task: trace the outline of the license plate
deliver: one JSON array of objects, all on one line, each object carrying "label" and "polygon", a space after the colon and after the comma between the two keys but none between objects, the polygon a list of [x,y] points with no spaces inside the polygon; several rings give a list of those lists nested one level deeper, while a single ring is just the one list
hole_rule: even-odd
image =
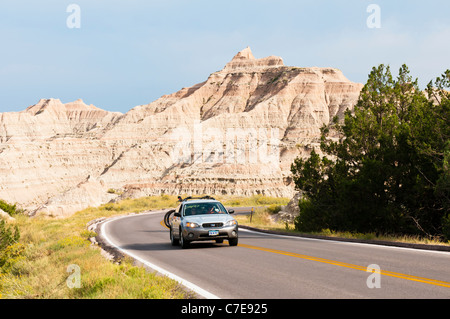
[{"label": "license plate", "polygon": [[219,233],[219,231],[217,230],[210,230],[209,232],[209,236],[217,236]]}]

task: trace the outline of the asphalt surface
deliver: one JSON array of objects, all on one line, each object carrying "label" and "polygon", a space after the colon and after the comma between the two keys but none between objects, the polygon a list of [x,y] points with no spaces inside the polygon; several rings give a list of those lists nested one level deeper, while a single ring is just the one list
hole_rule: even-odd
[{"label": "asphalt surface", "polygon": [[239,234],[239,245],[231,248],[226,241],[222,244],[211,242],[194,242],[189,249],[182,249],[178,246],[172,246],[169,239],[169,232],[162,222],[165,210],[146,214],[140,214],[106,221],[101,226],[103,240],[122,252],[130,255],[145,265],[182,282],[205,298],[280,299],[300,299],[317,298],[334,299],[338,298],[353,299],[367,298],[376,299],[407,299],[411,298],[432,299],[450,298],[450,252],[413,249],[366,244],[285,236],[255,232],[241,228]]}]

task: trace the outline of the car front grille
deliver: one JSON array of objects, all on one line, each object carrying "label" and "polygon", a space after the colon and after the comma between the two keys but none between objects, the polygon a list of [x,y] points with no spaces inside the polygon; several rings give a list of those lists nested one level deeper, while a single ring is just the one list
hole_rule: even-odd
[{"label": "car front grille", "polygon": [[205,223],[201,225],[205,228],[207,228],[222,227],[223,225],[223,223],[222,222],[218,222],[216,223]]}]

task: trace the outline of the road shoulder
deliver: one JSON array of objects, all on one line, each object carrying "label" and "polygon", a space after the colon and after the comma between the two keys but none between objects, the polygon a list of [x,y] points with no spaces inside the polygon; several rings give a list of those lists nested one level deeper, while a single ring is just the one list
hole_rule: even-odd
[{"label": "road shoulder", "polygon": [[244,225],[239,225],[239,228],[270,234],[274,234],[279,235],[305,238],[327,240],[358,243],[378,245],[397,247],[415,249],[428,250],[437,251],[450,252],[450,246],[426,244],[410,243],[390,241],[376,240],[372,240],[356,239],[340,237],[332,237],[328,236],[288,232],[262,229]]}]

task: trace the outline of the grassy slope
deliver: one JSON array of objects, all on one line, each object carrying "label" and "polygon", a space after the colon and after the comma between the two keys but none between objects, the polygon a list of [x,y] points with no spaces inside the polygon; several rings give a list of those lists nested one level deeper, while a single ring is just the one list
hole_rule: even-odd
[{"label": "grassy slope", "polygon": [[[96,234],[87,230],[87,223],[98,218],[172,207],[178,206],[176,196],[158,196],[124,200],[118,203],[109,203],[96,208],[89,208],[79,212],[70,217],[57,219],[43,216],[39,216],[31,218],[21,214],[15,215],[15,223],[19,228],[21,236],[19,243],[15,244],[13,248],[14,253],[9,256],[8,269],[0,273],[0,298],[55,298],[59,299],[70,298],[119,299],[130,298],[161,298],[165,299],[178,298],[193,298],[194,296],[186,291],[176,282],[170,279],[147,272],[142,268],[133,266],[132,260],[126,259],[119,264],[114,264],[102,256],[99,248],[91,245],[88,239]],[[255,206],[275,204],[280,203],[280,199],[261,196],[254,196],[250,198],[219,196],[218,199],[228,206]],[[80,270],[81,288],[68,288],[67,281],[73,273],[67,270],[70,265],[77,265]],[[287,203],[287,199],[282,199],[281,203]]]},{"label": "grassy slope", "polygon": [[[58,219],[41,216],[32,218],[21,215],[16,215],[16,223],[19,227],[21,235],[19,243],[15,245],[23,249],[21,254],[14,256],[8,272],[1,275],[0,280],[0,293],[2,298],[93,298],[97,299],[106,298],[162,298],[166,299],[177,298],[191,298],[192,296],[185,291],[173,280],[147,272],[143,268],[134,266],[131,260],[125,259],[120,264],[115,264],[109,261],[101,255],[100,249],[90,244],[88,238],[96,235],[86,229],[86,224],[90,221],[100,217],[108,217],[128,213],[174,206],[177,198],[168,196],[133,200],[126,200],[118,204],[109,204],[96,208],[90,208],[77,213],[70,217]],[[69,265],[77,265],[80,270],[80,288],[69,288],[66,281],[73,273],[67,272]]]}]

